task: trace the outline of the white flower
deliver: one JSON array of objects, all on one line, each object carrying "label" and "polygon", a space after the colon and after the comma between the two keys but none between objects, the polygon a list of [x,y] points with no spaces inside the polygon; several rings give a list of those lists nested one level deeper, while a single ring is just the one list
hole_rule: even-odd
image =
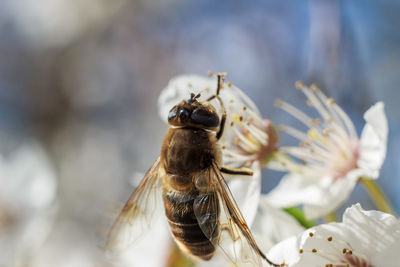
[{"label": "white flower", "polygon": [[55,201],[57,183],[55,173],[52,165],[44,150],[39,144],[34,142],[23,146],[9,156],[0,161],[0,266],[20,266],[25,265],[33,259],[48,235],[52,227],[57,208]]},{"label": "white flower", "polygon": [[[282,178],[281,182],[269,195],[269,200],[278,206],[285,207],[303,204],[306,217],[311,219],[319,217],[334,210],[346,200],[352,191],[360,177],[372,179],[377,179],[386,154],[386,147],[388,131],[388,125],[384,110],[384,104],[380,101],[370,108],[364,115],[366,124],[359,139],[354,126],[347,114],[331,99],[328,99],[316,86],[306,87],[301,83],[296,84],[308,98],[308,104],[314,107],[322,117],[315,120],[286,102],[278,101],[277,105],[298,119],[309,128],[307,134],[289,126],[283,126],[282,130],[300,140],[300,147],[279,147],[280,153],[276,153],[276,158],[290,173]],[[300,160],[295,161],[286,155],[290,155]]]},{"label": "white flower", "polygon": [[257,214],[251,227],[251,228],[256,240],[262,251],[266,252],[278,243],[291,236],[296,235],[300,233],[305,230],[294,217],[290,215],[286,212],[272,205],[269,202],[265,195],[262,195],[260,200],[258,209]]},{"label": "white flower", "polygon": [[[251,225],[249,225],[253,235],[260,249],[265,253],[275,245],[281,241],[291,236],[299,234],[305,230],[294,218],[285,212],[270,205],[265,197],[266,196],[261,196],[256,215]],[[198,263],[196,266],[212,267],[229,266],[224,258],[220,255],[219,255],[210,261]],[[265,261],[265,266],[269,266]],[[245,208],[247,207],[243,206],[241,207]]]},{"label": "white flower", "polygon": [[399,266],[400,236],[400,221],[392,215],[377,211],[364,211],[359,204],[356,204],[346,210],[343,216],[343,222],[320,225],[310,229],[295,237],[290,238],[280,243],[270,250],[268,255],[271,259],[281,263],[284,262],[291,267],[337,267],[341,266],[356,267],[376,267],[381,266],[392,267]]},{"label": "white flower", "polygon": [[[257,107],[246,94],[234,85],[228,82],[221,87],[220,96],[226,108],[227,116],[225,131],[220,142],[223,152],[224,164],[232,167],[249,166],[254,162],[257,161],[264,165],[269,162],[277,144],[278,140],[277,132],[272,122],[262,118]],[[170,109],[181,101],[189,98],[191,93],[201,93],[200,100],[205,100],[216,92],[217,80],[214,76],[210,77],[206,77],[197,75],[182,75],[171,79],[168,85],[162,92],[159,98],[159,112],[162,119],[166,121]],[[215,99],[211,101],[217,109],[221,109]]]}]

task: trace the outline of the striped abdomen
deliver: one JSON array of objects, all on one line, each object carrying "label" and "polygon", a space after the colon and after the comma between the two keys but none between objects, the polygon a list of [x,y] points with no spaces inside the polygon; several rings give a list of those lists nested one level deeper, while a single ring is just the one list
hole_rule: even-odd
[{"label": "striped abdomen", "polygon": [[[215,252],[215,247],[204,234],[199,225],[194,212],[194,201],[198,195],[198,192],[191,192],[163,191],[163,197],[165,208],[166,216],[168,220],[172,234],[180,247],[188,253],[198,257],[203,260],[207,260],[211,259]],[[206,224],[215,225],[219,211],[204,211],[212,214],[207,219]],[[217,238],[219,231],[218,226],[213,233],[213,238]],[[207,199],[212,199],[216,197],[215,193],[210,193]]]}]

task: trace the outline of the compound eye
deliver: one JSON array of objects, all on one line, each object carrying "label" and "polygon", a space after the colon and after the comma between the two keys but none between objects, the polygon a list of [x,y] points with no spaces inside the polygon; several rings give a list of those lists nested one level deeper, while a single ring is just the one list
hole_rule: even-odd
[{"label": "compound eye", "polygon": [[173,107],[170,111],[168,115],[168,121],[169,121],[175,118],[176,116],[177,111],[177,107]]},{"label": "compound eye", "polygon": [[217,115],[216,114],[203,109],[197,109],[192,113],[191,117],[193,121],[204,126],[209,127],[218,127],[219,125],[219,119]]},{"label": "compound eye", "polygon": [[188,119],[189,117],[189,112],[185,109],[181,109],[178,111],[178,115],[180,119],[184,121]]}]

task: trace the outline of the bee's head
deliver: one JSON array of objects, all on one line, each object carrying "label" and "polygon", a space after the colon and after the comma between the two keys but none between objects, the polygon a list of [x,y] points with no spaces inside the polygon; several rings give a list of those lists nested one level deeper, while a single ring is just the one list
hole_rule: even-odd
[{"label": "bee's head", "polygon": [[170,110],[168,117],[168,123],[173,126],[183,127],[187,127],[200,128],[211,130],[216,130],[219,125],[219,118],[217,113],[214,107],[206,101],[200,103],[197,99],[201,94],[196,95],[192,94],[189,100],[184,100]]}]

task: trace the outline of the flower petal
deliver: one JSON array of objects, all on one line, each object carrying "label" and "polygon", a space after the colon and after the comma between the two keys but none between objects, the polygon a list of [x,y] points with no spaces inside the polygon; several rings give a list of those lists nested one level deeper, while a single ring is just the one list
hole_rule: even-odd
[{"label": "flower petal", "polygon": [[332,223],[320,225],[305,231],[297,236],[286,240],[273,247],[268,254],[268,257],[277,262],[285,261],[290,266],[331,266],[351,264],[353,262],[359,262],[354,266],[398,266],[398,253],[400,246],[400,221],[391,215],[376,211],[364,211],[359,204],[356,204],[346,210],[342,223]]},{"label": "flower petal", "polygon": [[256,215],[258,204],[260,199],[261,191],[261,171],[259,167],[257,162],[252,165],[253,177],[242,176],[244,177],[230,176],[228,177],[233,177],[229,183],[229,187],[248,225],[251,226]]},{"label": "flower petal", "polygon": [[[343,216],[343,223],[356,231],[359,241],[356,245],[357,249],[368,255],[373,259],[377,256],[386,253],[393,245],[400,246],[400,221],[392,215],[377,211],[366,211],[361,208],[360,204],[356,204],[346,210]],[[374,266],[383,266],[387,261],[383,262],[375,262]],[[372,249],[370,244],[374,244]]]},{"label": "flower petal", "polygon": [[163,121],[167,122],[168,114],[171,108],[183,100],[188,99],[191,93],[202,93],[202,99],[206,99],[213,93],[214,93],[213,89],[215,89],[217,84],[215,78],[213,78],[192,74],[183,75],[177,76],[170,80],[167,86],[162,91],[159,97],[158,102],[159,115]]},{"label": "flower petal", "polygon": [[315,204],[320,202],[325,197],[318,184],[313,181],[315,180],[310,180],[300,175],[293,173],[291,173],[284,176],[281,180],[279,184],[271,191],[267,194],[266,198],[273,206],[280,207],[286,207],[295,206],[301,204]]},{"label": "flower petal", "polygon": [[363,169],[367,172],[369,177],[374,178],[378,178],[380,169],[386,156],[387,143],[388,129],[388,124],[386,116],[384,110],[384,105],[382,102],[378,102],[369,109],[368,109],[364,115],[364,119],[366,120],[366,124],[363,130],[361,135],[360,146],[360,156],[358,163],[359,168]]},{"label": "flower petal", "polygon": [[318,218],[325,215],[330,212],[335,210],[348,199],[348,198],[356,185],[359,175],[362,172],[358,168],[348,173],[346,177],[343,177],[337,180],[327,179],[331,181],[326,185],[319,185],[322,192],[320,193],[323,195],[322,199],[318,202],[310,204],[305,204],[304,209],[305,217],[310,220]]},{"label": "flower petal", "polygon": [[272,262],[280,264],[281,263],[285,263],[289,265],[290,266],[300,260],[300,254],[298,253],[300,245],[299,243],[298,237],[294,236],[291,237],[279,243],[269,250],[267,256]]},{"label": "flower petal", "polygon": [[293,173],[285,175],[278,186],[273,189],[266,197],[271,204],[277,207],[287,207],[299,205],[304,205],[304,211],[307,219],[316,219],[334,210],[344,203],[351,193],[355,186],[358,179],[364,172],[358,168],[346,174],[348,176],[335,180],[328,176],[315,179],[308,179],[305,177]]},{"label": "flower petal", "polygon": [[299,224],[295,218],[291,216],[287,213],[282,210],[271,205],[268,201],[265,196],[261,196],[261,197],[257,214],[255,218],[252,226],[252,230],[256,240],[262,251],[268,251],[272,246],[285,239],[291,236],[296,235],[300,233],[305,230],[304,227]]}]

